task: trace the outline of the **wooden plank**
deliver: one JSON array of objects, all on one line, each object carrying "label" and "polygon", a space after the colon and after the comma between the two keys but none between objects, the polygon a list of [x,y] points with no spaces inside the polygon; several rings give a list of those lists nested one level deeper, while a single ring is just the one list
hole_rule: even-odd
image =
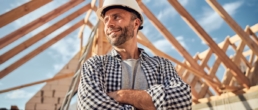
[{"label": "wooden plank", "polygon": [[[242,51],[243,51],[245,45],[243,41],[241,41],[239,46],[237,47],[235,56],[234,57],[232,60],[235,64],[239,65],[240,63],[240,56],[242,55]],[[227,72],[224,76],[226,78],[222,78],[224,79],[223,83],[224,81],[224,84],[229,84],[230,86],[230,80],[233,79],[231,74],[228,74],[231,72]],[[234,45],[232,43],[229,44]],[[234,46],[233,47],[234,49]]]},{"label": "wooden plank", "polygon": [[[89,18],[92,12],[92,9],[88,10],[86,15],[84,19],[84,23],[80,28],[80,32],[79,30],[78,36],[80,39],[80,57],[82,55],[83,51],[83,40],[84,42],[83,37],[84,31],[87,24],[89,20]],[[93,4],[91,1],[91,6]],[[94,1],[96,0],[92,0]]]},{"label": "wooden plank", "polygon": [[251,35],[255,43],[258,45],[258,38],[254,32],[253,32],[249,26],[247,26],[245,31],[250,35]]},{"label": "wooden plank", "polygon": [[[190,67],[186,65],[187,64],[182,63],[174,58],[173,58],[170,56],[157,49],[144,35],[141,31],[138,32],[137,41],[143,45],[148,48],[155,54],[161,56],[170,60],[176,63],[176,64],[181,66],[182,67],[187,66],[185,67]],[[196,91],[195,92],[194,88],[191,88],[192,93],[193,97],[193,99],[197,100],[198,99],[198,95]],[[184,77],[181,78],[186,82],[186,78]]]},{"label": "wooden plank", "polygon": [[0,16],[0,28],[1,28],[6,25],[10,23],[27,14],[41,7],[42,6],[43,6],[52,1],[53,0],[32,0],[34,1],[29,1],[29,2],[18,7],[8,12],[1,15]]},{"label": "wooden plank", "polygon": [[[214,63],[212,68],[210,70],[209,75],[213,77],[213,75],[214,77],[216,73],[221,62],[221,60],[217,58],[215,59],[215,63]],[[228,37],[227,39],[226,37],[225,42],[222,47],[221,49],[222,49],[225,53],[230,43]],[[215,80],[220,82],[218,78],[216,76]]]},{"label": "wooden plank", "polygon": [[137,41],[146,47],[147,47],[155,54],[163,57],[168,59],[173,62],[181,66],[186,69],[187,69],[200,78],[202,78],[208,82],[211,82],[209,83],[213,86],[211,87],[220,87],[220,85],[218,83],[213,81],[211,77],[210,77],[206,74],[204,74],[198,70],[192,67],[182,63],[176,59],[159,50],[150,42],[148,40],[143,34],[139,31],[137,39]]},{"label": "wooden plank", "polygon": [[[96,0],[92,0],[91,3],[91,9],[87,11],[87,13],[85,17],[84,18],[84,24],[82,25],[78,34],[78,36],[80,39],[80,55],[82,55],[83,51],[83,41],[84,37],[83,39],[83,33],[85,28],[89,21],[89,18],[92,12],[93,7],[95,6]],[[92,25],[91,29],[93,27]],[[89,56],[91,53],[90,51],[90,53]]]},{"label": "wooden plank", "polygon": [[60,15],[72,8],[80,3],[81,3],[85,0],[72,0],[67,3],[52,11],[33,21],[26,25],[11,33],[7,35],[0,39],[0,49],[1,49],[18,39],[24,36],[33,30],[39,27],[55,18]]},{"label": "wooden plank", "polygon": [[207,67],[207,64],[212,54],[212,52],[209,48],[208,51],[208,52],[203,59],[201,63],[201,66],[202,68]]},{"label": "wooden plank", "polygon": [[[240,68],[241,64],[240,65],[241,61],[241,56],[243,56],[242,53],[244,49],[245,45],[243,41],[242,40],[236,50],[236,54],[234,58],[233,59],[234,62],[239,65],[239,67],[240,69],[241,67]],[[231,86],[236,82],[238,82],[234,79],[236,78],[228,78],[231,80],[229,85]],[[244,59],[246,59],[245,56]]]},{"label": "wooden plank", "polygon": [[[235,43],[241,40],[239,36],[237,35],[235,35],[229,38],[229,39],[231,43]],[[258,24],[256,24],[251,27],[250,28],[254,33],[258,32]],[[208,49],[204,51],[199,54],[199,57],[202,58],[207,54],[205,53],[209,50]],[[217,45],[221,48],[224,42],[224,41],[220,43]]]},{"label": "wooden plank", "polygon": [[[250,64],[242,53],[243,52],[239,53],[239,58],[240,56],[239,60],[240,59],[250,68],[253,66]],[[235,44],[231,44],[231,45],[236,52],[238,52],[238,48]],[[243,44],[242,45],[242,49],[243,47],[242,52],[243,50],[245,45]],[[241,43],[244,43],[242,42],[241,40]]]},{"label": "wooden plank", "polygon": [[[177,0],[168,0],[171,5],[179,12],[182,17],[186,22],[206,43],[210,48],[218,57],[223,63],[226,66],[231,69],[232,73],[237,80],[245,87],[247,88],[251,87],[249,85],[250,83],[247,77],[241,73],[241,71],[237,66],[237,65],[233,63],[225,53],[218,47],[216,43],[208,34],[194,19],[184,8]],[[258,50],[258,46],[257,45],[257,49],[255,49]],[[257,51],[257,55],[258,55],[258,51]]]},{"label": "wooden plank", "polygon": [[[199,77],[194,76],[191,82],[189,82],[194,89],[195,89],[195,83],[198,82],[202,83],[203,85],[200,91],[201,92],[198,92],[198,98],[197,96],[198,99],[203,97],[200,93],[205,93],[210,90],[207,89],[209,89],[208,85],[198,78]],[[200,59],[198,52],[194,58],[195,61],[196,59],[196,63],[199,59],[200,61]],[[188,78],[190,73],[188,72],[186,72],[184,76],[184,77]],[[204,69],[204,67],[201,67],[201,69]]]},{"label": "wooden plank", "polygon": [[[194,60],[190,54],[185,49],[175,38],[167,29],[151,12],[140,0],[138,3],[140,7],[148,18],[149,18],[150,22],[154,24],[154,25],[164,36],[177,50],[191,65],[194,68],[200,70],[203,75],[207,75],[205,71],[200,69],[200,65],[196,62]],[[208,81],[208,85],[212,87],[212,83],[211,85]],[[216,89],[215,87],[213,88]],[[218,90],[214,90],[216,91]]]},{"label": "wooden plank", "polygon": [[251,51],[253,50],[247,50],[243,52],[243,54],[245,57],[250,55],[255,52]]},{"label": "wooden plank", "polygon": [[197,65],[196,64],[197,64],[192,57],[187,51],[175,38],[167,29],[152,13],[140,0],[138,3],[140,7],[144,13],[149,19],[150,21],[163,35],[175,48],[179,53],[180,54],[195,68],[197,67]]},{"label": "wooden plank", "polygon": [[102,39],[105,39],[104,28],[104,23],[102,22],[99,23],[98,32],[98,39],[97,50],[97,54],[99,55],[103,55],[104,53],[103,54],[104,51],[103,46],[104,40]]},{"label": "wooden plank", "polygon": [[251,29],[253,33],[257,33],[258,31],[258,23],[256,24],[251,27]]},{"label": "wooden plank", "polygon": [[253,92],[258,90],[258,86],[253,86],[251,87],[249,88],[251,89],[243,88],[245,89],[241,89],[237,91],[233,92],[229,92],[225,94],[223,94],[219,96],[212,96],[208,98],[199,99],[198,102],[202,103],[206,103],[211,101],[223,99],[233,96],[236,96],[244,93],[248,93]]},{"label": "wooden plank", "polygon": [[[237,23],[223,8],[216,0],[206,0],[207,3],[222,17],[226,22],[237,34],[249,47],[258,57],[258,46],[244,31]],[[241,83],[245,82],[247,86],[248,83],[244,81],[239,80],[241,81]],[[239,76],[243,78],[245,78],[240,75]]]},{"label": "wooden plank", "polygon": [[7,89],[3,90],[0,90],[0,94],[3,93],[19,89],[26,87],[27,87],[43,83],[48,82],[49,82],[62,79],[66,78],[71,77],[75,74],[73,73],[69,73],[65,74],[59,75],[49,79],[42,80],[35,82],[22,85],[15,87],[14,87]]},{"label": "wooden plank", "polygon": [[[104,29],[104,23],[103,22],[99,22],[99,25],[97,33],[98,31],[98,37],[97,52],[98,55],[103,55],[104,53],[104,49],[103,45],[104,41],[103,39],[105,38]],[[99,4],[98,7],[101,8],[103,3],[103,0],[99,0]]]},{"label": "wooden plank", "polygon": [[50,27],[37,34],[21,44],[20,44],[7,52],[0,56],[0,64],[2,64],[4,62],[8,60],[19,53],[35,43],[42,39],[48,35],[61,27],[72,20],[73,19],[77,17],[88,10],[89,8],[90,10],[90,4],[87,5],[81,8],[75,12],[68,16],[58,22],[54,24]]},{"label": "wooden plank", "polygon": [[0,79],[2,78],[11,72],[19,67],[23,64],[25,63],[43,51],[63,38],[67,35],[72,32],[84,23],[84,22],[82,19],[81,21],[72,26],[68,29],[58,35],[42,45],[28,54],[23,57],[17,61],[1,71],[0,74]]},{"label": "wooden plank", "polygon": [[255,55],[254,54],[253,52],[250,56],[249,61],[252,66],[253,64]]}]

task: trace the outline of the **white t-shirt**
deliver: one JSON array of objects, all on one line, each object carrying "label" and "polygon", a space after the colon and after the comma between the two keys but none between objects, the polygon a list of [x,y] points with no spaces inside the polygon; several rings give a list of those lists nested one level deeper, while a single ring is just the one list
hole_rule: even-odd
[{"label": "white t-shirt", "polygon": [[140,59],[127,59],[122,61],[122,89],[131,89],[142,90],[146,90],[148,89],[148,85],[145,74],[144,73],[140,65]]}]

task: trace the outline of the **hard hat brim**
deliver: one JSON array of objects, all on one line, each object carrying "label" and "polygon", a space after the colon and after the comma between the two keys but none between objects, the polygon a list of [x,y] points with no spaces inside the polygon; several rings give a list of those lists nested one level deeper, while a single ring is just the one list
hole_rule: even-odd
[{"label": "hard hat brim", "polygon": [[128,6],[126,6],[119,4],[112,4],[114,5],[110,5],[108,6],[102,7],[97,10],[97,14],[98,18],[102,21],[104,21],[103,16],[102,18],[102,14],[103,10],[109,7],[116,6],[120,6],[131,9],[138,13],[140,16],[140,18],[142,22],[141,26],[143,23],[143,17],[141,13],[134,9]]}]

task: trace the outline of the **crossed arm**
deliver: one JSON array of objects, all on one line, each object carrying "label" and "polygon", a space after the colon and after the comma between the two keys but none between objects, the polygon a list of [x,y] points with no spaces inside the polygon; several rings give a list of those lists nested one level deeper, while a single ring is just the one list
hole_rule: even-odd
[{"label": "crossed arm", "polygon": [[152,99],[150,95],[145,91],[141,90],[120,90],[118,91],[113,92],[107,94],[116,101],[120,103],[129,104],[133,106],[138,109],[143,110],[155,110],[155,107],[152,101]]},{"label": "crossed arm", "polygon": [[[163,84],[155,84],[151,86],[148,90],[140,91],[142,90],[120,90],[109,93],[105,91],[103,83],[101,83],[102,79],[98,73],[100,72],[97,67],[87,63],[84,64],[81,79],[78,90],[78,109],[115,109],[128,110],[132,109],[130,105],[139,109],[146,109],[150,110],[157,109],[191,109],[191,94],[190,87],[181,80],[177,75],[172,65],[169,61],[165,61],[167,62],[161,64],[164,70],[161,70],[162,74],[164,74]],[[128,104],[128,106],[124,106],[123,104]]]}]

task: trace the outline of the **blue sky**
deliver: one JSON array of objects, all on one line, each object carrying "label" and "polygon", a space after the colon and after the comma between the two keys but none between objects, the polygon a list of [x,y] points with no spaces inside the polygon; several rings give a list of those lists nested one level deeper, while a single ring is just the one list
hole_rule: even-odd
[{"label": "blue sky", "polygon": [[[0,80],[0,90],[28,83],[53,77],[78,51],[79,49],[78,29],[71,33],[63,39],[58,42],[18,68],[5,77]],[[142,0],[153,13],[162,23],[188,51],[193,56],[198,52],[202,52],[208,48],[206,44],[202,41],[182,19],[172,6],[165,0],[156,1]],[[236,34],[212,8],[203,0],[179,0],[180,2],[217,43],[218,43],[224,40],[226,36],[232,36]],[[258,23],[258,0],[218,0],[218,1],[240,26],[244,29],[247,24],[251,26]],[[21,27],[69,1],[70,0],[52,0],[54,1],[29,14],[9,24],[4,27],[0,28],[0,39],[17,29]],[[21,108],[24,108],[25,104],[44,84],[40,84],[38,85],[29,87],[13,91],[6,93],[0,94],[0,107],[10,107],[10,105],[17,105]],[[174,48],[150,22],[145,16],[143,32],[155,46],[164,52],[181,61],[183,61],[183,59]],[[2,70],[22,57],[57,35],[77,22],[85,17],[85,12],[84,14],[75,19],[27,49],[6,62],[0,66],[0,70]],[[49,22],[6,47],[0,50],[1,55],[9,50],[40,32],[75,11],[89,2],[89,0],[86,1],[53,20]],[[0,0],[0,13],[1,15],[6,12],[29,1],[30,0]],[[95,24],[98,21],[94,12],[90,17],[90,21]],[[86,40],[90,32],[88,26],[85,30],[85,38]],[[226,54],[230,54],[233,50],[232,49]],[[147,49],[146,51],[151,54]]]}]

